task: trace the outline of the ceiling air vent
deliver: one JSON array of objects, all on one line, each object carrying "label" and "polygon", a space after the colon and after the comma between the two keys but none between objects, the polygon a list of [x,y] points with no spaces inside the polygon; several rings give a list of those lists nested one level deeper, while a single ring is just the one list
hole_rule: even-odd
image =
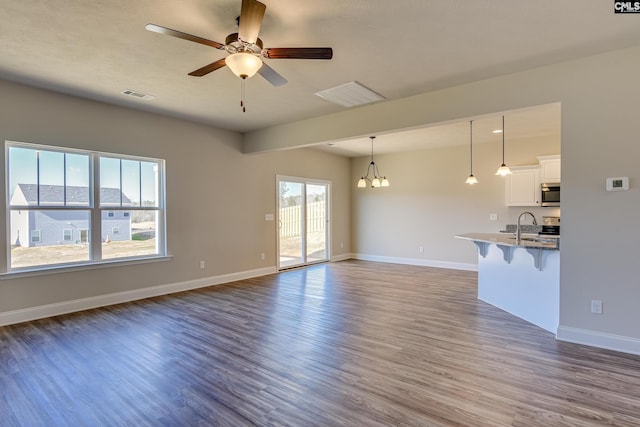
[{"label": "ceiling air vent", "polygon": [[154,96],[145,94],[131,90],[128,90],[128,89],[121,92],[122,94],[139,98],[145,100],[151,100],[155,98]]},{"label": "ceiling air vent", "polygon": [[314,94],[330,102],[346,107],[351,107],[358,106],[385,100],[385,97],[377,93],[355,81],[354,81],[337,86],[316,93]]}]

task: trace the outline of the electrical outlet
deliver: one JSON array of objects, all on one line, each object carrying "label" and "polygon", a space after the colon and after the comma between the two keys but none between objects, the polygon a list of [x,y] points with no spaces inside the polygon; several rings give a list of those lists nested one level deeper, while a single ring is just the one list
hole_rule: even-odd
[{"label": "electrical outlet", "polygon": [[421,246],[419,248],[419,253],[424,253],[424,248],[425,247]]},{"label": "electrical outlet", "polygon": [[265,253],[261,253],[261,260],[263,260],[264,262],[265,258]]},{"label": "electrical outlet", "polygon": [[591,313],[596,314],[603,314],[603,302],[600,300],[592,300],[591,303]]},{"label": "electrical outlet", "polygon": [[489,216],[489,220],[492,221],[497,221],[498,219],[498,214],[496,213],[490,213]]},{"label": "electrical outlet", "polygon": [[205,261],[203,260],[201,260],[199,266],[200,264],[200,269],[205,269]]},{"label": "electrical outlet", "polygon": [[343,249],[344,248],[344,244],[342,241],[340,244],[340,248]]}]

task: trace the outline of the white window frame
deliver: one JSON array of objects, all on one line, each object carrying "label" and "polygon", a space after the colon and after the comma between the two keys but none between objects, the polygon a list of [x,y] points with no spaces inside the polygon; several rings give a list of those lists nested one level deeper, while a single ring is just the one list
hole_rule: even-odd
[{"label": "white window frame", "polygon": [[[66,242],[72,242],[73,240],[73,229],[63,229],[63,241]],[[68,237],[67,235],[68,232]]]},{"label": "white window frame", "polygon": [[42,241],[42,239],[41,230],[37,229],[33,229],[35,230],[31,230],[30,235],[30,242],[33,243],[41,243]]},{"label": "white window frame", "polygon": [[119,235],[120,233],[120,227],[112,227],[112,231],[111,229],[112,235]]},{"label": "white window frame", "polygon": [[[166,228],[165,165],[164,159],[128,155],[37,144],[12,141],[5,141],[5,199],[7,240],[6,238],[7,256],[4,262],[4,266],[0,265],[0,274],[45,270],[70,267],[74,268],[85,265],[130,263],[131,261],[161,258],[167,258]],[[11,147],[39,150],[71,154],[81,154],[89,157],[89,205],[78,206],[65,204],[60,206],[38,205],[19,206],[10,204],[11,193],[10,184],[10,160],[9,151]],[[89,212],[89,226],[87,231],[89,250],[89,261],[81,261],[72,263],[48,264],[38,265],[16,268],[11,268],[11,244],[9,235],[11,211],[45,211],[47,210],[77,210]],[[158,164],[157,171],[157,206],[100,206],[100,177],[99,170],[100,160],[104,157],[154,163]],[[157,212],[156,247],[156,253],[149,255],[135,255],[130,257],[102,259],[102,216],[104,211],[129,211],[133,210],[147,210]],[[35,242],[30,239],[30,243],[41,243],[42,237],[41,232],[39,241]],[[83,236],[79,231],[78,240]]]}]

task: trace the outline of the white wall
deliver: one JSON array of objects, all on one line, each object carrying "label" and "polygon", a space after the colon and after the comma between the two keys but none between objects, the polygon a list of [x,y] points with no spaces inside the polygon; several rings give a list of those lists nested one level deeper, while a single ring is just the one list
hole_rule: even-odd
[{"label": "white wall", "polygon": [[[500,137],[493,143],[474,145],[474,174],[481,182],[473,186],[463,183],[469,173],[469,145],[374,156],[381,171],[391,180],[391,187],[375,189],[352,189],[352,239],[354,251],[361,258],[469,269],[478,266],[475,246],[469,242],[453,238],[457,234],[475,232],[498,232],[505,229],[506,224],[514,224],[519,213],[525,210],[533,211],[537,217],[557,214],[560,209],[505,207],[505,178],[493,175],[501,163],[502,147]],[[560,140],[552,138],[508,141],[508,162],[510,166],[539,164],[536,155],[560,154]],[[352,184],[365,173],[370,157],[352,159]],[[489,213],[498,213],[498,221],[489,221]]]},{"label": "white wall", "polygon": [[[640,109],[640,47],[634,47],[414,96],[349,110],[336,114],[275,127],[246,135],[243,150],[250,152],[356,137],[442,122],[494,112],[555,102],[562,104],[562,212],[560,338],[640,353],[640,310],[635,306],[640,299],[639,270],[636,258],[640,229],[637,218],[640,207],[640,147],[638,143],[637,116]],[[603,189],[606,176],[626,176],[630,177],[631,191],[607,194]],[[604,301],[604,315],[590,314],[590,302],[593,298]]]},{"label": "white wall", "polygon": [[[276,223],[263,220],[266,213],[276,213],[276,174],[328,180],[333,182],[332,227],[333,257],[350,254],[349,159],[308,149],[290,150],[285,152],[247,155],[241,153],[241,135],[180,120],[67,96],[0,80],[0,141],[10,140],[152,157],[166,159],[168,251],[172,259],[166,262],[105,268],[22,278],[1,278],[0,283],[0,324],[4,313],[117,293],[142,295],[141,289],[184,282],[207,284],[209,278],[238,273],[276,269]],[[3,196],[0,223],[5,223],[6,215]],[[6,259],[6,245],[0,245],[0,259]],[[0,227],[3,243],[7,240],[6,227]],[[206,260],[206,270],[199,269],[199,260]],[[0,187],[4,189],[4,174],[0,174]],[[260,253],[265,253],[267,259],[261,260]],[[4,163],[4,149],[0,162]]]}]

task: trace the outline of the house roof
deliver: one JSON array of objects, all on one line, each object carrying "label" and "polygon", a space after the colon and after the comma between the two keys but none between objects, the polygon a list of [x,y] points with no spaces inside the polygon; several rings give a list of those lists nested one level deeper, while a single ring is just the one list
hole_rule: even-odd
[{"label": "house roof", "polygon": [[[40,205],[65,205],[65,187],[66,189],[66,206],[79,205],[89,205],[89,187],[75,186],[49,185],[39,185],[39,195]],[[38,186],[35,184],[18,184],[11,201],[11,204],[23,204],[25,200],[27,206],[38,205]],[[131,206],[132,202],[126,195],[116,188],[100,188],[100,201],[102,205],[118,205]],[[21,193],[24,201],[16,203],[15,202]]]}]

